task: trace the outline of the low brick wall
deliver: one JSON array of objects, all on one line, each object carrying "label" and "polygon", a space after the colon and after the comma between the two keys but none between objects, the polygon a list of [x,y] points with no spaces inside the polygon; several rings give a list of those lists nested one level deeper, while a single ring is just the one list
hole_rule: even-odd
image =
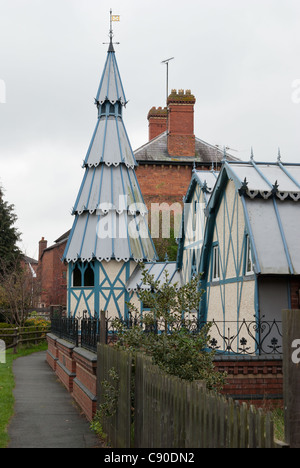
[{"label": "low brick wall", "polygon": [[78,404],[86,416],[91,422],[97,409],[97,355],[76,346],[51,334],[47,334],[47,339],[48,343],[47,362],[56,374],[58,378],[72,395],[74,399]]},{"label": "low brick wall", "polygon": [[56,373],[58,377],[65,386],[71,394],[73,390],[73,381],[76,376],[76,365],[74,361],[73,356],[74,345],[66,341],[61,339],[57,339],[56,344],[58,352],[58,359],[56,363]]},{"label": "low brick wall", "polygon": [[92,420],[97,409],[97,355],[81,348],[75,348],[72,355],[76,365],[76,376],[73,383],[73,397],[82,409],[89,420]]},{"label": "low brick wall", "polygon": [[56,343],[57,342],[57,338],[56,336],[52,334],[48,334],[47,336],[48,346],[47,357],[47,361],[50,366],[53,370],[55,373],[56,369],[56,364],[58,360],[58,351]]},{"label": "low brick wall", "polygon": [[283,364],[281,359],[276,359],[268,357],[247,358],[239,356],[234,360],[228,357],[217,358],[215,362],[216,367],[219,371],[228,373],[227,383],[224,389],[223,393],[241,402],[245,402],[260,407],[282,407],[283,403]]}]

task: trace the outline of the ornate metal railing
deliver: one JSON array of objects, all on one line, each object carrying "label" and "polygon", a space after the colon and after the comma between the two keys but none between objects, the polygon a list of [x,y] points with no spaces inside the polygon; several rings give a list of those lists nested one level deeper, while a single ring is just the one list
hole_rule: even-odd
[{"label": "ornate metal railing", "polygon": [[[240,321],[217,321],[213,319],[209,324],[210,326],[208,334],[208,348],[216,352],[217,355],[242,355],[246,356],[269,355],[282,355],[282,322],[274,320],[269,322],[263,318],[261,319],[255,318],[249,321],[244,320]],[[130,318],[122,323],[128,328],[134,326],[141,326],[146,333],[150,332],[158,334],[165,333],[173,333],[183,328],[193,334],[197,334],[208,324],[195,318],[180,321],[180,323],[176,322],[173,325],[169,323],[167,327],[163,321],[156,321],[149,325],[145,325],[139,320]],[[112,341],[117,333],[113,320],[108,322],[108,335]]]},{"label": "ornate metal railing", "polygon": [[93,318],[85,318],[81,320],[81,346],[84,348],[93,352],[97,352],[97,346],[100,340],[100,320]]},{"label": "ornate metal railing", "polygon": [[79,342],[79,323],[78,319],[74,318],[59,318],[51,318],[51,332],[60,338],[68,341],[78,346]]},{"label": "ornate metal railing", "polygon": [[[216,355],[241,355],[246,356],[269,355],[278,356],[282,355],[282,322],[274,320],[269,322],[263,318],[261,320],[255,319],[251,321],[217,321],[213,320],[209,322],[208,341],[208,348],[216,353]],[[100,320],[97,318],[84,318],[80,319],[68,318],[60,318],[51,320],[51,331],[58,336],[71,342],[78,346],[79,343],[84,348],[93,352],[97,352],[97,345],[100,340]],[[192,334],[196,334],[200,332],[207,323],[194,318],[190,320],[182,320],[180,324],[168,325],[166,326],[164,322],[156,322],[145,325],[139,320],[135,320],[130,318],[122,323],[128,330],[134,326],[140,326],[146,334],[150,332],[158,334],[167,333],[173,333],[183,328],[187,330]],[[106,319],[105,329],[106,342],[114,341],[118,339],[118,328],[115,323],[114,319]]]},{"label": "ornate metal railing", "polygon": [[282,322],[274,320],[270,322],[263,319],[256,320],[250,321],[245,320],[237,322],[232,321],[228,322],[218,322],[214,320],[211,323],[209,347],[219,354],[256,355],[282,355],[283,351],[282,346]]}]

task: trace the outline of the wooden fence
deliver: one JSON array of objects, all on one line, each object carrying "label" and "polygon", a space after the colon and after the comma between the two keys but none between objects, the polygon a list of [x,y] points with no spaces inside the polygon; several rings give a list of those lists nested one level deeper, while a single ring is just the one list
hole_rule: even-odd
[{"label": "wooden fence", "polygon": [[[103,382],[110,380],[109,370],[114,369],[119,376],[120,381],[114,386],[118,391],[114,416],[106,420],[103,427],[108,436],[108,440],[114,448],[223,448],[273,448],[285,445],[275,442],[274,436],[274,426],[271,415],[244,404],[242,406],[233,400],[209,391],[202,382],[188,382],[162,372],[158,367],[153,365],[150,359],[142,355],[133,356],[129,353],[117,350],[110,346],[100,345],[98,349],[98,400],[102,405],[105,401]],[[134,400],[134,411],[129,410]],[[133,424],[135,430],[131,430]]]},{"label": "wooden fence", "polygon": [[[131,446],[131,387],[132,365],[132,354],[120,351],[106,345],[100,344],[98,347],[98,358],[97,383],[99,408],[103,408],[104,413],[111,413],[111,416],[104,415],[103,423],[103,429],[113,447],[123,448],[127,448]],[[114,369],[118,380],[109,372]]]},{"label": "wooden fence", "polygon": [[41,341],[46,339],[46,335],[50,330],[50,324],[49,328],[34,326],[30,327],[16,328],[6,328],[0,329],[0,340],[3,340],[6,344],[6,349],[13,349],[13,352],[16,353],[18,346],[24,344],[28,343],[37,345]]}]

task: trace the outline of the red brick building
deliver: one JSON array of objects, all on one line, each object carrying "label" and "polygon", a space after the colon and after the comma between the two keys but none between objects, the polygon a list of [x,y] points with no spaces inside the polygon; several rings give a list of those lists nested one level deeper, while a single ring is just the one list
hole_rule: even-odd
[{"label": "red brick building", "polygon": [[[164,202],[171,203],[181,202],[186,193],[191,180],[193,167],[200,170],[220,167],[224,154],[223,150],[206,142],[195,136],[194,131],[194,107],[196,100],[190,90],[172,90],[167,101],[167,107],[151,108],[148,114],[149,130],[149,141],[134,152],[136,160],[139,164],[136,173],[145,202],[150,210],[150,203],[160,203]],[[226,155],[229,160],[237,159],[230,155]]]},{"label": "red brick building", "polygon": [[48,247],[48,242],[43,237],[39,243],[39,256],[37,272],[38,279],[41,287],[40,307],[48,307],[51,305],[59,305],[66,306],[67,300],[67,266],[61,261],[66,245],[70,231],[59,237],[52,246]]}]

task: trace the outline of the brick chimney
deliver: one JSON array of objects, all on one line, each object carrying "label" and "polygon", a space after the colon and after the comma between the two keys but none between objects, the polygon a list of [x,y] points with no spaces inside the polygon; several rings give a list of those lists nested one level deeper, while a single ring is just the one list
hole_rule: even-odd
[{"label": "brick chimney", "polygon": [[188,156],[195,157],[194,115],[194,107],[196,100],[193,94],[192,95],[190,90],[177,90],[179,91],[173,89],[170,94],[167,102],[169,111],[168,120],[168,128],[169,132],[168,139],[168,152],[170,156]]},{"label": "brick chimney", "polygon": [[163,108],[159,107],[159,108],[152,107],[152,108],[149,112],[147,117],[149,122],[149,141],[167,130],[167,107]]},{"label": "brick chimney", "polygon": [[44,237],[43,236],[40,242],[39,240],[39,259],[38,257],[39,262],[40,262],[42,255],[44,251],[47,247],[47,239],[46,241]]}]

